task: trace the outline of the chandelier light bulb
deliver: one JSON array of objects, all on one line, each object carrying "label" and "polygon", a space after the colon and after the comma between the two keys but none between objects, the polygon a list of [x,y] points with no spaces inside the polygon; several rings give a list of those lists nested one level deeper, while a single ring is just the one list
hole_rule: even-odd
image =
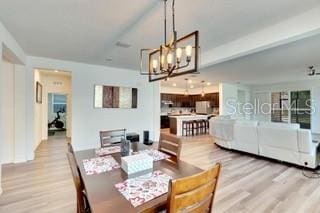
[{"label": "chandelier light bulb", "polygon": [[170,52],[167,56],[167,61],[168,65],[171,65],[173,61],[173,57],[171,53]]},{"label": "chandelier light bulb", "polygon": [[204,91],[202,91],[201,96],[204,97],[205,95]]},{"label": "chandelier light bulb", "polygon": [[164,66],[165,60],[165,56],[163,55],[161,55],[160,60],[161,66]]},{"label": "chandelier light bulb", "polygon": [[176,51],[176,56],[178,60],[180,60],[182,55],[182,49],[181,48],[177,48]]},{"label": "chandelier light bulb", "polygon": [[192,47],[193,46],[189,45],[188,46],[187,45],[185,49],[187,57],[191,57],[192,53]]},{"label": "chandelier light bulb", "polygon": [[156,70],[158,66],[158,60],[154,59],[153,62],[153,69]]}]

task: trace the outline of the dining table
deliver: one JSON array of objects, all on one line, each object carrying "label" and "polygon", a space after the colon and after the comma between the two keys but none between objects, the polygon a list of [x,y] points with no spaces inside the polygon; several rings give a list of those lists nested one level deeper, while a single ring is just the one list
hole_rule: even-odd
[{"label": "dining table", "polygon": [[[168,193],[162,194],[162,195],[135,207],[118,191],[115,185],[128,179],[140,176],[151,172],[149,171],[144,171],[128,175],[121,167],[116,169],[98,174],[87,175],[83,164],[83,160],[97,157],[95,149],[90,149],[88,150],[78,151],[74,153],[76,161],[84,186],[86,195],[90,206],[91,212],[96,213],[116,212],[120,213],[124,212],[128,213],[133,212],[152,212],[162,208],[166,205]],[[202,169],[180,160],[172,161],[170,158],[153,162],[153,171],[160,171],[167,175],[171,176],[173,179],[185,177],[193,175],[203,171]],[[139,142],[131,143],[131,148],[133,153],[143,150],[152,148]],[[121,153],[114,153],[110,155],[121,165]]]}]

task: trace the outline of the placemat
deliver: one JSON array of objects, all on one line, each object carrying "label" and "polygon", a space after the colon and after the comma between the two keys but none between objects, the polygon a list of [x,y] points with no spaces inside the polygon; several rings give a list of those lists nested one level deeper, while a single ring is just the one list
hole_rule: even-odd
[{"label": "placemat", "polygon": [[154,171],[154,172],[138,177],[126,180],[126,181],[116,184],[115,186],[122,195],[135,207],[136,207],[145,203],[168,192],[169,180],[173,178],[166,174],[161,171]]},{"label": "placemat", "polygon": [[112,147],[99,148],[95,150],[96,155],[100,156],[111,155],[109,154],[119,153],[121,150],[120,146],[110,146]]},{"label": "placemat", "polygon": [[105,157],[100,157],[88,159],[84,159],[83,162],[84,168],[87,175],[91,175],[98,174],[120,168],[120,166],[112,156],[103,156]]},{"label": "placemat", "polygon": [[137,152],[140,153],[145,153],[152,157],[154,161],[164,160],[165,159],[170,158],[170,156],[162,152],[155,149],[147,149],[149,150],[144,150]]}]

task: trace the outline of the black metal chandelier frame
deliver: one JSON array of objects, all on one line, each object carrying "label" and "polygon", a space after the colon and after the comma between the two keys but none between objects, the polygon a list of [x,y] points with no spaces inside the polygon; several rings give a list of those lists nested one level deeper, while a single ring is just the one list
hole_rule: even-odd
[{"label": "black metal chandelier frame", "polygon": [[[175,4],[175,0],[172,0],[172,31],[173,37],[169,43],[167,41],[167,0],[163,0],[164,2],[164,43],[157,49],[140,49],[140,75],[149,75],[149,81],[151,82],[165,79],[187,74],[198,72],[199,58],[199,32],[195,31],[181,38],[177,39],[177,32],[175,26],[175,9],[174,11]],[[189,67],[192,59],[192,54],[188,55],[186,58],[186,62],[182,64],[181,58],[177,58],[176,54],[172,54],[172,61],[175,63],[167,63],[165,64],[163,59],[165,55],[165,52],[173,51],[174,53],[177,49],[177,44],[186,40],[190,40],[190,39],[194,38],[194,45],[190,46],[191,52],[194,52],[194,66],[190,69],[184,69]],[[143,56],[147,53],[148,55],[148,72],[143,72]],[[160,65],[158,69],[153,66],[153,60],[158,54],[160,55],[159,60]],[[185,49],[189,47],[179,47],[181,51],[188,51]]]}]

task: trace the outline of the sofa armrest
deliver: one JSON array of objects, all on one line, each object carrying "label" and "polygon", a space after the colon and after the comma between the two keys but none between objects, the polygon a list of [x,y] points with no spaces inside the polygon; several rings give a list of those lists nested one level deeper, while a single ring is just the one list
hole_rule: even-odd
[{"label": "sofa armrest", "polygon": [[317,146],[312,142],[312,138],[311,131],[309,130],[303,129],[299,129],[298,132],[298,146],[299,152],[310,154],[314,154]]}]

